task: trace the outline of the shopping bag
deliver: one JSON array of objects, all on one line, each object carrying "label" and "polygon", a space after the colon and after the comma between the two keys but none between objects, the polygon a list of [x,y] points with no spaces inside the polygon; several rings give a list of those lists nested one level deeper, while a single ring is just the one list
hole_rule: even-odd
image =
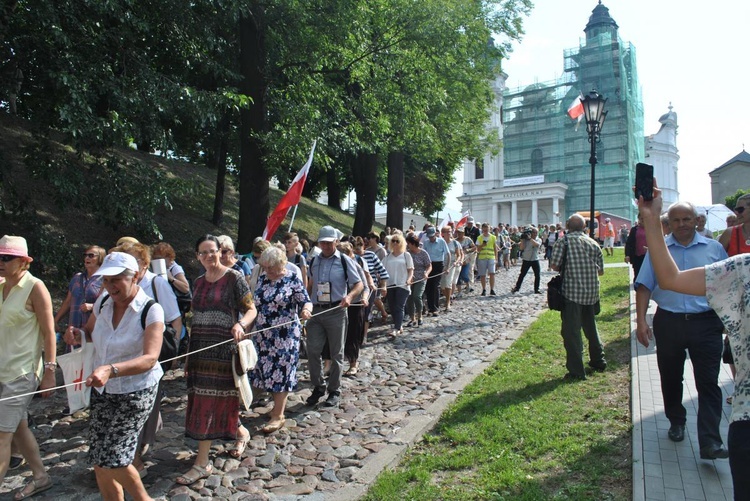
[{"label": "shopping bag", "polygon": [[85,335],[81,335],[81,347],[74,350],[69,353],[58,356],[56,361],[62,370],[65,384],[73,386],[66,386],[69,410],[71,414],[89,406],[91,387],[85,386],[85,379],[90,375],[93,370],[94,356],[94,344],[90,342],[86,342]]}]

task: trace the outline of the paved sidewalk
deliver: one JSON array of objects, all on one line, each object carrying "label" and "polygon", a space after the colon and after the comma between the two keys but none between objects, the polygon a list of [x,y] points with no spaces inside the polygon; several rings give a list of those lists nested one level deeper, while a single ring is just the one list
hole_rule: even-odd
[{"label": "paved sidewalk", "polygon": [[[666,437],[670,422],[665,417],[655,350],[653,342],[647,349],[635,339],[635,293],[631,290],[631,359],[632,381],[631,387],[633,470],[633,501],[666,500],[700,500],[713,501],[733,499],[732,483],[728,459],[712,461],[700,459],[696,428],[697,410],[697,397],[692,366],[688,357],[684,373],[685,387],[683,403],[687,409],[686,439],[677,444]],[[728,365],[722,363],[719,380],[725,398],[733,393],[733,383]],[[726,444],[730,406],[725,403],[722,417],[721,434]],[[651,302],[649,322],[656,308],[655,303]]]}]

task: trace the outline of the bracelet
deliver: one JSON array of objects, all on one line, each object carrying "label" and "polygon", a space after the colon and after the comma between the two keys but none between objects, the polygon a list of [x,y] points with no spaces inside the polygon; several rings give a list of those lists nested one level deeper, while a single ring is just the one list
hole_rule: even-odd
[{"label": "bracelet", "polygon": [[44,365],[45,370],[55,371],[57,367],[57,363],[55,362],[46,362],[42,365]]},{"label": "bracelet", "polygon": [[246,326],[241,322],[243,321],[238,321],[237,323],[242,329],[244,331],[246,330]]}]

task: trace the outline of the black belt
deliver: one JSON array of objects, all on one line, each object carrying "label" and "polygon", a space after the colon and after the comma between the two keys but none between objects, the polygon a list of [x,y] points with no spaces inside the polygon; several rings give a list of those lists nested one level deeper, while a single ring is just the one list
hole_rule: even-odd
[{"label": "black belt", "polygon": [[671,315],[676,316],[687,321],[703,319],[718,318],[718,316],[714,310],[708,310],[703,312],[697,313],[681,313],[673,312],[666,310],[662,308],[658,308],[658,312]]},{"label": "black belt", "polygon": [[340,301],[338,302],[327,303],[321,304],[314,304],[313,306],[320,309],[324,310],[329,309],[336,307],[340,305]]}]

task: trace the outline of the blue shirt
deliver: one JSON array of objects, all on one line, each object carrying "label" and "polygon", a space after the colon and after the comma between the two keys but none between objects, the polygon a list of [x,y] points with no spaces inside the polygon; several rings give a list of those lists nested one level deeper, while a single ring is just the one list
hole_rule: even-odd
[{"label": "blue shirt", "polygon": [[[634,286],[643,285],[652,291],[652,298],[660,308],[677,313],[701,313],[711,309],[705,296],[696,296],[667,291],[658,287],[649,252],[647,252]],[[704,237],[696,233],[692,241],[686,246],[681,245],[671,234],[666,239],[667,247],[679,270],[686,270],[711,264],[727,258],[727,254],[722,245],[715,240]]]},{"label": "blue shirt", "polygon": [[[331,256],[327,258],[320,254],[314,257],[308,270],[308,276],[312,282],[311,301],[315,304],[320,304],[318,300],[318,283],[330,283],[330,287],[331,303],[340,303],[344,296],[348,294],[348,290],[362,281],[357,271],[356,264],[352,259],[336,250]],[[346,261],[347,271],[345,276],[342,261]]]},{"label": "blue shirt", "polygon": [[429,255],[432,262],[442,262],[447,261],[450,254],[450,251],[444,239],[438,236],[433,244],[429,238],[423,241],[423,248]]}]

